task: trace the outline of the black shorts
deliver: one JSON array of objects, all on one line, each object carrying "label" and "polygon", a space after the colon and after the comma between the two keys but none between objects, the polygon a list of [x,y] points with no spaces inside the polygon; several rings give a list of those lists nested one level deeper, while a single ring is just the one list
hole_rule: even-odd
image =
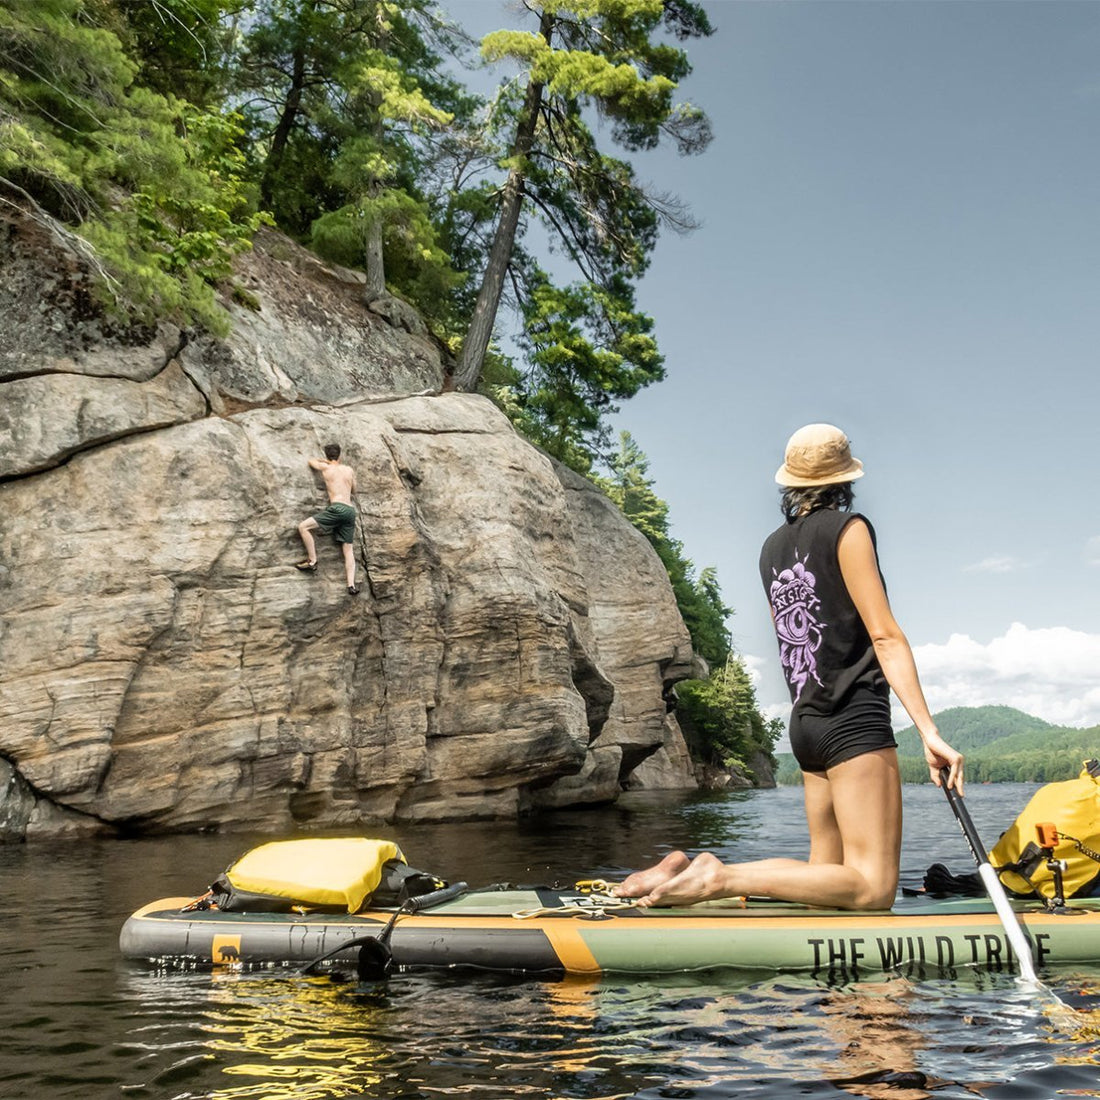
[{"label": "black shorts", "polygon": [[801,769],[807,772],[823,772],[829,768],[866,753],[898,746],[891,727],[889,698],[870,691],[861,691],[851,697],[833,714],[821,715],[795,710],[791,716],[790,737],[792,751]]}]

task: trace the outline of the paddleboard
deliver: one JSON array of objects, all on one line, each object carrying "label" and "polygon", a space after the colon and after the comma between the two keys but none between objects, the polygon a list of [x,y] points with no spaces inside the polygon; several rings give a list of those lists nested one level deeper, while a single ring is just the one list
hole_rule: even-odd
[{"label": "paddleboard", "polygon": [[[365,936],[380,936],[392,921],[387,940],[397,968],[473,968],[530,975],[662,974],[720,968],[860,975],[901,970],[948,973],[964,966],[1016,970],[1016,961],[996,911],[987,899],[902,898],[890,911],[853,913],[764,900],[711,902],[682,909],[642,909],[622,906],[611,897],[549,888],[499,889],[474,890],[420,913],[371,908],[357,913],[248,913],[188,909],[193,899],[167,898],[146,905],[127,919],[119,937],[122,956],[164,967],[301,967],[333,951],[333,965],[355,960],[357,948],[340,946]],[[1067,913],[1046,912],[1038,902],[1014,902],[1038,966],[1100,963],[1100,898],[1071,901]]]}]

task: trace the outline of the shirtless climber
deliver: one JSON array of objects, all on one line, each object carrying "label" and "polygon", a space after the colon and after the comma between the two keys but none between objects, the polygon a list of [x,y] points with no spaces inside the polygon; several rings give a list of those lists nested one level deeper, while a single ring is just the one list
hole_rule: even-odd
[{"label": "shirtless climber", "polygon": [[344,558],[348,595],[357,595],[360,590],[356,583],[356,563],[354,553],[356,513],[351,503],[352,494],[357,489],[354,471],[350,466],[339,461],[341,449],[336,443],[324,446],[325,459],[308,459],[310,468],[322,474],[330,502],[324,510],[300,523],[297,528],[308,557],[295,565],[300,571],[312,573],[316,571],[316,546],[312,531],[319,529],[326,534],[332,533],[341,547]]}]

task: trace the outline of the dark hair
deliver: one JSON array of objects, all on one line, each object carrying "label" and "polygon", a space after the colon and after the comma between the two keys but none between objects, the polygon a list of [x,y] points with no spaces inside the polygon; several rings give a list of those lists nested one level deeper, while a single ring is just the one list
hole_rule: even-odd
[{"label": "dark hair", "polygon": [[333,461],[337,460],[340,456],[341,452],[341,447],[337,444],[329,444],[324,446],[323,450],[325,455],[328,460]]},{"label": "dark hair", "polygon": [[821,509],[830,508],[840,511],[850,511],[855,497],[851,481],[833,484],[805,487],[787,487],[782,490],[781,508],[789,524],[799,517]]}]

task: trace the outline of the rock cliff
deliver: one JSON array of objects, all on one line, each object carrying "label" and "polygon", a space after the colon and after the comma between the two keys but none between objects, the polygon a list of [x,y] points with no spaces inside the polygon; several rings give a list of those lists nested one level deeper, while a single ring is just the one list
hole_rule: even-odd
[{"label": "rock cliff", "polygon": [[[218,828],[276,832],[357,827],[368,823],[508,816],[533,808],[612,800],[627,782],[686,787],[694,783],[675,717],[665,704],[671,684],[692,674],[694,658],[663,569],[648,544],[594,488],[524,442],[491,403],[477,396],[445,393],[441,354],[410,310],[391,300],[365,307],[356,273],[331,268],[270,232],[241,263],[238,281],[259,307],[233,306],[234,332],[226,339],[193,338],[166,324],[153,331],[115,328],[91,303],[81,258],[33,221],[10,216],[0,232],[0,838]],[[337,548],[322,540],[317,574],[299,575],[296,524],[324,504],[323,486],[305,462],[333,440],[357,471],[359,597],[347,595]]]}]

